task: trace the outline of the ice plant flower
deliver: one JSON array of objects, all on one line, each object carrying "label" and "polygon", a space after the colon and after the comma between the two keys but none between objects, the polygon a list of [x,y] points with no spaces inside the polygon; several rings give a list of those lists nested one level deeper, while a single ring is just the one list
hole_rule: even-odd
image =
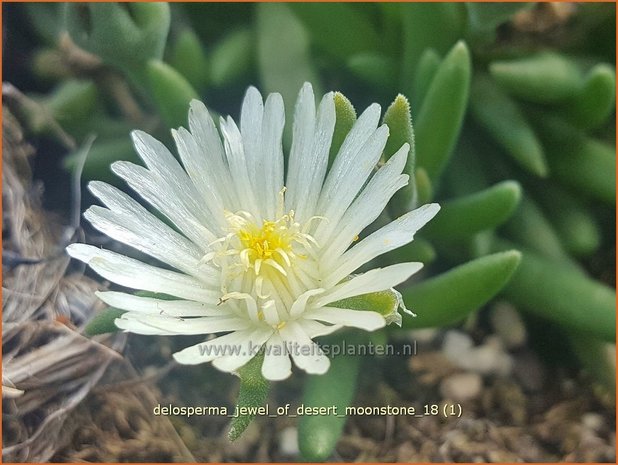
[{"label": "ice plant flower", "polygon": [[306,83],[300,91],[295,110],[289,164],[285,168],[282,141],[285,116],[281,95],[271,93],[264,103],[258,90],[249,87],[242,105],[239,128],[232,118],[222,119],[218,130],[203,103],[193,100],[189,113],[189,128],[172,131],[182,166],[162,143],[140,130],[132,133],[134,144],[146,167],[123,161],[113,163],[112,170],[174,226],[166,224],[125,193],[103,182],[91,181],[89,188],[107,207],[91,206],[84,215],[99,231],[161,262],[155,265],[86,244],[71,244],[67,249],[71,256],[84,262],[105,279],[125,287],[170,295],[173,301],[115,291],[97,293],[108,305],[128,311],[115,321],[119,328],[135,333],[153,335],[224,334],[173,354],[181,364],[196,364],[210,361],[220,370],[234,372],[256,355],[255,347],[265,347],[262,375],[269,380],[281,380],[291,375],[291,360],[308,373],[321,374],[328,370],[330,362],[312,339],[348,326],[373,331],[388,323],[380,313],[370,310],[335,308],[332,304],[343,299],[389,289],[402,282],[422,267],[421,263],[400,263],[354,275],[357,269],[379,255],[411,242],[416,231],[438,212],[438,204],[425,205],[406,214],[359,241],[359,234],[379,216],[394,193],[409,182],[403,171],[409,149],[407,143],[382,166],[377,167],[389,133],[387,125],[379,126],[380,105],[372,104],[362,113],[345,139],[329,171],[328,160],[335,123],[334,93],[325,94],[316,110],[312,87]]}]

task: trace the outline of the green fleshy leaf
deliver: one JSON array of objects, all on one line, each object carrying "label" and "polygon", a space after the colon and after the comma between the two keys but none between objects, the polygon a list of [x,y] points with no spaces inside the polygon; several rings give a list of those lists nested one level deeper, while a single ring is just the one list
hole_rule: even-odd
[{"label": "green fleshy leaf", "polygon": [[473,81],[471,92],[471,110],[476,119],[511,156],[523,167],[532,173],[542,177],[546,177],[548,169],[542,146],[532,128],[520,110],[516,102],[488,77],[484,75],[477,75]]},{"label": "green fleshy leaf", "polygon": [[404,320],[403,328],[413,328],[440,327],[456,323],[463,319],[470,313],[478,309],[496,295],[507,283],[520,262],[521,253],[511,249],[510,251],[493,254],[476,259],[452,269],[438,276],[429,279],[402,291],[403,298],[407,306],[417,314],[417,318],[408,318]]},{"label": "green fleshy leaf", "polygon": [[332,165],[338,152],[346,137],[356,121],[357,117],[355,109],[349,100],[340,92],[335,92],[334,97],[336,116],[336,120],[329,156],[329,170]]},{"label": "green fleshy leaf", "polygon": [[562,244],[564,250],[576,257],[586,257],[596,252],[601,244],[601,235],[600,226],[597,219],[589,207],[582,202],[579,197],[557,186],[545,183],[529,188],[543,208],[544,212],[551,223]]},{"label": "green fleshy leaf", "polygon": [[424,228],[424,233],[430,237],[451,242],[469,237],[481,231],[495,228],[505,222],[513,213],[518,204],[521,197],[521,187],[516,181],[505,181],[480,192],[444,203],[438,215]]},{"label": "green fleshy leaf", "polygon": [[429,88],[442,61],[442,57],[434,50],[429,48],[424,51],[419,60],[415,74],[412,89],[412,105],[411,110],[414,115],[417,115],[427,93]]},{"label": "green fleshy leaf", "polygon": [[254,34],[248,29],[242,29],[229,33],[214,49],[211,58],[211,80],[214,86],[220,86],[229,85],[236,82],[246,74],[247,74],[251,66],[254,53]]},{"label": "green fleshy leaf", "polygon": [[571,126],[556,118],[538,115],[546,150],[547,158],[553,176],[562,183],[575,189],[584,195],[602,201],[611,206],[615,206],[616,198],[616,156],[615,147],[603,142],[585,136]]},{"label": "green fleshy leaf", "polygon": [[389,136],[384,151],[384,157],[386,161],[399,150],[406,142],[410,147],[405,167],[403,172],[409,175],[408,185],[399,190],[391,200],[389,204],[390,211],[395,218],[416,207],[417,202],[415,175],[415,149],[414,132],[412,124],[409,100],[404,96],[399,94],[388,108],[384,116],[383,122],[389,127]]},{"label": "green fleshy leaf", "polygon": [[432,201],[433,197],[433,188],[432,183],[426,170],[422,167],[417,166],[414,173],[416,190],[417,190],[417,201],[419,205],[423,205]]},{"label": "green fleshy leaf", "polygon": [[504,230],[507,235],[516,242],[532,249],[546,257],[561,262],[565,265],[572,266],[576,266],[562,246],[560,239],[552,225],[538,206],[529,196],[524,196],[521,201],[519,207],[511,219],[505,226]]},{"label": "green fleshy leaf", "polygon": [[153,60],[148,62],[146,67],[149,87],[152,97],[165,123],[170,127],[178,127],[186,124],[190,100],[199,98],[197,93],[185,78],[172,67],[158,60]]},{"label": "green fleshy leaf", "polygon": [[270,386],[270,382],[263,377],[261,371],[264,358],[263,352],[254,357],[237,371],[240,378],[240,387],[237,405],[239,409],[246,408],[247,414],[240,414],[232,419],[228,435],[229,441],[234,441],[239,438],[256,416],[259,408],[263,407],[266,403]]},{"label": "green fleshy leaf", "polygon": [[493,78],[505,89],[511,94],[533,102],[542,103],[551,103],[566,99],[580,91],[584,81],[581,70],[572,60],[562,55],[552,52],[542,52],[534,55],[506,61],[496,61],[490,64],[489,70]]},{"label": "green fleshy leaf", "polygon": [[106,62],[125,70],[132,74],[138,73],[148,60],[162,58],[170,23],[170,10],[168,3],[85,3],[83,4],[68,4],[66,15],[69,34],[80,47],[100,57]]},{"label": "green fleshy leaf", "polygon": [[208,82],[209,67],[205,53],[199,38],[190,28],[185,28],[179,35],[172,50],[172,55],[170,61],[171,66],[179,72],[195,89],[202,89]]},{"label": "green fleshy leaf", "polygon": [[84,330],[84,335],[91,337],[97,335],[115,332],[119,331],[119,328],[115,324],[115,320],[128,311],[112,307],[108,307],[96,315],[87,325]]},{"label": "green fleshy leaf", "polygon": [[568,102],[564,106],[560,113],[565,116],[574,124],[583,129],[593,129],[598,127],[605,123],[612,113],[615,108],[616,100],[615,101],[616,78],[615,71],[611,66],[604,64],[599,64],[590,70],[581,91]]},{"label": "green fleshy leaf", "polygon": [[[564,327],[572,329],[581,335],[586,334],[615,344],[616,310],[616,299],[615,290],[586,276],[581,272],[529,250],[524,250],[520,266],[503,293],[521,309],[547,319]],[[507,242],[498,242],[495,248],[499,250],[512,246]]]},{"label": "green fleshy leaf", "polygon": [[432,48],[441,55],[446,54],[462,35],[466,16],[465,8],[462,4],[452,3],[412,3],[401,3],[401,15],[403,27],[403,50],[401,84],[403,89],[408,89],[413,80],[419,59],[427,48]]},{"label": "green fleshy leaf", "polygon": [[311,36],[312,43],[321,48],[327,53],[344,60],[357,53],[371,51],[375,51],[380,41],[380,37],[369,19],[353,5],[342,3],[330,3],[327,8],[317,3],[289,3],[290,8],[305,26]]},{"label": "green fleshy leaf", "polygon": [[393,323],[401,326],[402,317],[398,310],[403,304],[400,293],[393,289],[392,289],[356,296],[337,301],[328,305],[333,307],[364,311],[373,311],[378,313],[383,316],[388,324]]},{"label": "green fleshy leaf", "polygon": [[385,92],[392,87],[392,77],[395,72],[395,62],[390,58],[380,54],[371,52],[363,52],[350,56],[347,60],[347,67],[349,71],[361,80]]},{"label": "green fleshy leaf", "polygon": [[[302,456],[306,461],[319,462],[327,460],[332,454],[341,435],[346,421],[345,410],[352,403],[356,390],[358,374],[362,360],[361,356],[344,354],[331,359],[331,365],[328,371],[323,375],[310,375],[306,378],[303,395],[302,404],[307,407],[323,408],[326,413],[329,407],[335,406],[337,415],[333,414],[319,415],[304,415],[299,418],[298,428],[299,446]],[[367,342],[369,336],[365,333],[355,332],[348,332],[346,336],[346,343],[353,344],[362,344]],[[324,343],[336,344],[340,341],[332,336],[324,339]]]},{"label": "green fleshy leaf", "polygon": [[70,79],[64,81],[47,99],[46,103],[51,112],[51,116],[65,128],[72,128],[76,125],[82,124],[86,120],[94,113],[98,102],[98,93],[97,88],[92,81]]},{"label": "green fleshy leaf", "polygon": [[[290,115],[294,114],[294,104],[299,90],[305,82],[311,82],[316,95],[322,95],[321,85],[310,57],[308,32],[291,10],[290,5],[282,3],[260,3],[256,5],[257,17],[257,48],[258,70],[265,92],[280,92],[286,105],[286,114]],[[290,134],[291,126],[287,125],[285,134]]]},{"label": "green fleshy leaf", "polygon": [[439,176],[446,165],[459,135],[465,112],[467,107],[471,72],[471,65],[470,54],[464,42],[458,42],[442,62],[430,86],[416,121],[415,127],[417,164],[425,169],[430,178],[435,181]]}]

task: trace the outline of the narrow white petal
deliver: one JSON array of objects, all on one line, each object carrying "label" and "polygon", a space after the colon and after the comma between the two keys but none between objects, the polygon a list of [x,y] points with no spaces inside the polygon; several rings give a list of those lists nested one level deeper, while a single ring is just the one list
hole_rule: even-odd
[{"label": "narrow white petal", "polygon": [[257,353],[262,346],[268,339],[273,334],[274,330],[270,328],[258,328],[244,341],[237,346],[241,350],[239,354],[226,355],[217,358],[213,360],[213,366],[222,371],[228,372],[232,372],[237,370],[251,360]]},{"label": "narrow white petal", "polygon": [[[224,214],[224,201],[229,201],[230,195],[225,195],[230,186],[223,188],[218,181],[224,178],[226,173],[217,170],[217,164],[213,163],[210,166],[205,163],[207,159],[206,154],[201,151],[195,138],[185,128],[180,128],[178,131],[174,130],[172,132],[179,154],[187,173],[200,195],[201,200],[214,218],[219,220],[219,225],[225,228]],[[223,170],[228,171],[227,166]]]},{"label": "narrow white petal", "polygon": [[295,198],[290,201],[290,208],[296,210],[296,217],[299,222],[305,222],[314,215],[326,173],[336,118],[334,95],[331,91],[323,97],[318,109],[317,120],[313,137],[309,142],[306,148],[306,152],[302,154],[302,158],[299,162],[300,166],[297,179],[294,185],[289,181],[289,187],[296,190]]},{"label": "narrow white petal", "polygon": [[313,304],[314,308],[323,307],[332,302],[355,296],[389,289],[405,281],[412,275],[421,269],[424,264],[415,262],[413,263],[401,263],[381,268],[374,269],[353,278],[330,289],[322,295],[317,297]]},{"label": "narrow white petal", "polygon": [[130,246],[155,258],[183,272],[199,278],[209,279],[215,276],[215,270],[209,266],[200,264],[200,253],[196,246],[169,228],[159,221],[162,226],[145,221],[144,217],[119,213],[97,206],[92,206],[85,212],[84,217],[97,229],[110,237]]},{"label": "narrow white petal", "polygon": [[317,337],[328,335],[342,328],[344,325],[330,324],[324,324],[312,319],[301,318],[296,321],[310,338],[313,339]]},{"label": "narrow white petal", "polygon": [[337,228],[341,218],[361,189],[378,162],[388,137],[388,127],[384,125],[371,134],[369,138],[356,154],[342,162],[342,169],[330,172],[325,185],[328,186],[332,178],[339,184],[330,191],[323,192],[318,207],[319,214],[329,219],[320,223],[315,232],[315,237],[319,243],[323,243]]},{"label": "narrow white petal", "polygon": [[206,220],[209,218],[208,212],[199,201],[199,196],[197,190],[192,182],[177,160],[165,146],[159,141],[153,137],[141,131],[133,131],[132,136],[135,147],[137,151],[146,164],[152,174],[156,176],[160,185],[165,185],[175,196],[180,201],[193,213],[198,215],[199,219]]},{"label": "narrow white petal", "polygon": [[193,170],[197,173],[209,171],[213,173],[212,180],[217,190],[231,207],[238,208],[238,202],[227,163],[221,138],[213,120],[205,105],[196,99],[191,101],[189,113],[189,128],[200,149],[199,153],[191,153],[189,158],[182,160],[190,176]]},{"label": "narrow white petal", "polygon": [[292,319],[297,317],[304,312],[307,305],[308,299],[313,296],[318,295],[324,292],[324,289],[320,288],[316,289],[312,289],[307,291],[302,294],[295,300],[290,309],[290,316]]},{"label": "narrow white petal", "polygon": [[323,270],[329,270],[333,264],[338,262],[341,255],[350,245],[360,232],[378,217],[394,194],[408,182],[408,175],[401,174],[406,162],[409,145],[405,143],[400,150],[383,166],[376,173],[345,213],[338,226],[334,229],[331,237],[323,240],[325,244],[329,244],[323,250],[321,255],[322,259],[321,265]]},{"label": "narrow white petal", "polygon": [[142,167],[129,162],[120,161],[112,164],[111,170],[122,178],[145,200],[171,220],[183,234],[196,244],[205,246],[218,238],[207,225],[210,222],[210,228],[216,228],[216,224],[211,221],[206,221],[202,216],[197,216],[191,206],[186,204],[181,197],[177,196],[175,190],[170,188],[168,184],[161,182],[159,178],[148,170]]},{"label": "narrow white petal", "polygon": [[113,238],[187,273],[198,276],[207,271],[208,267],[198,267],[198,263],[203,254],[203,250],[168,226],[123,192],[110,185],[98,181],[94,181],[89,184],[90,191],[109,207],[110,211],[94,205],[83,215],[95,228]]},{"label": "narrow white petal", "polygon": [[311,374],[322,374],[326,372],[330,365],[330,361],[323,353],[317,344],[313,342],[298,323],[294,322],[289,322],[278,331],[282,338],[291,348],[290,350],[292,358],[297,366],[302,369]]},{"label": "narrow white petal", "polygon": [[254,331],[254,326],[250,329],[241,331],[236,331],[186,348],[173,354],[174,359],[181,364],[193,365],[208,362],[225,355],[233,355],[240,354],[240,345],[249,338]]},{"label": "narrow white petal", "polygon": [[255,192],[257,192],[256,184],[261,178],[257,168],[258,161],[261,157],[262,145],[262,125],[264,114],[264,106],[262,97],[260,93],[254,86],[248,88],[242,103],[240,123],[240,128],[248,171]]},{"label": "narrow white petal", "polygon": [[264,360],[262,367],[262,374],[267,380],[276,381],[286,379],[291,375],[291,361],[288,353],[283,341],[277,332],[275,332],[266,343]]},{"label": "narrow white petal", "polygon": [[109,291],[95,293],[102,301],[111,306],[116,308],[149,315],[162,315],[174,317],[229,316],[234,316],[233,311],[226,306],[217,306],[216,303],[208,303],[183,300],[165,300],[149,297],[144,297],[120,292]]},{"label": "narrow white petal", "polygon": [[441,206],[435,203],[422,206],[400,217],[364,239],[342,255],[338,260],[339,266],[331,272],[323,281],[323,286],[330,287],[334,285],[363,265],[379,255],[407,244],[413,240],[415,233],[437,214]]},{"label": "narrow white petal", "polygon": [[252,327],[251,323],[244,319],[233,317],[208,317],[190,318],[186,319],[180,318],[151,315],[145,315],[142,313],[132,312],[128,312],[115,320],[116,326],[126,331],[139,334],[158,335],[191,335],[246,330]]},{"label": "narrow white petal", "polygon": [[[374,103],[362,113],[346,137],[331,168],[322,188],[317,208],[318,213],[324,213],[327,207],[337,198],[342,185],[349,180],[350,174],[354,169],[354,164],[358,165],[360,161],[359,157],[359,152],[366,142],[371,138],[375,131],[380,117],[380,106]],[[361,181],[363,184],[368,174],[368,172]],[[368,168],[371,170],[375,163]]]},{"label": "narrow white petal", "polygon": [[284,105],[281,95],[277,93],[268,95],[264,108],[264,117],[262,123],[262,146],[261,156],[256,162],[258,178],[256,184],[256,189],[263,214],[266,219],[276,219],[278,196],[283,186],[283,161],[282,138],[285,121]]},{"label": "narrow white petal", "polygon": [[241,134],[236,124],[229,116],[226,120],[221,117],[220,124],[221,131],[224,138],[224,144],[233,184],[236,190],[237,196],[242,205],[242,210],[248,211],[255,216],[257,220],[261,219],[260,210],[257,203],[252,178],[256,176],[250,176],[249,169],[244,150],[243,142]]},{"label": "narrow white petal", "polygon": [[386,324],[384,317],[375,311],[364,311],[340,308],[328,307],[317,308],[319,309],[310,310],[302,316],[307,319],[312,319],[348,327],[354,327],[366,330],[371,331],[384,327]]},{"label": "narrow white petal", "polygon": [[86,263],[96,272],[106,279],[126,287],[154,292],[164,293],[186,299],[209,303],[217,300],[220,293],[216,288],[209,288],[207,284],[187,275],[155,267],[116,253],[84,244],[71,244],[66,249],[70,256]]},{"label": "narrow white petal", "polygon": [[287,178],[286,204],[287,210],[296,209],[300,192],[304,192],[304,185],[307,181],[307,170],[302,168],[307,164],[308,158],[312,156],[310,152],[313,144],[313,140],[315,129],[316,120],[315,100],[313,90],[309,83],[305,83],[299,93],[295,106],[293,129],[293,138],[289,158]]}]

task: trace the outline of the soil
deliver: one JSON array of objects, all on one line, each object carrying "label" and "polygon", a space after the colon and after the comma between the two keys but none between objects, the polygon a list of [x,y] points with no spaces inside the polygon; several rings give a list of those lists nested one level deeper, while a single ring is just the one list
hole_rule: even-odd
[{"label": "soil", "polygon": [[[436,404],[441,413],[437,415],[366,415],[350,417],[331,461],[360,462],[615,462],[615,409],[612,395],[574,367],[551,367],[526,345],[508,351],[514,366],[508,376],[492,373],[482,374],[457,367],[443,352],[444,331],[436,331],[429,339],[418,343],[417,353],[409,357],[392,356],[365,360],[358,394],[353,405],[364,407],[376,406],[415,407],[418,414]],[[146,367],[144,376],[151,382],[121,383],[116,390],[113,383],[89,399],[80,413],[88,425],[77,429],[69,446],[57,452],[54,461],[134,461],[279,462],[300,460],[296,444],[296,419],[283,416],[275,418],[258,417],[239,440],[231,444],[227,438],[229,419],[221,415],[156,417],[152,411],[157,404],[180,406],[225,406],[232,412],[237,389],[237,380],[206,365],[189,367],[175,366],[168,373],[160,368],[171,352],[187,345],[187,339],[131,337],[127,350],[135,365]],[[302,375],[296,373],[290,380],[275,384],[269,399],[270,409],[291,402],[293,410],[301,401]],[[477,328],[467,329],[479,341],[493,335],[482,335]],[[179,448],[178,440],[170,434],[169,422],[187,449]],[[446,403],[449,413],[452,405],[456,415],[445,417],[442,412]],[[448,378],[460,381],[449,387]],[[405,336],[408,343],[413,333]]]}]

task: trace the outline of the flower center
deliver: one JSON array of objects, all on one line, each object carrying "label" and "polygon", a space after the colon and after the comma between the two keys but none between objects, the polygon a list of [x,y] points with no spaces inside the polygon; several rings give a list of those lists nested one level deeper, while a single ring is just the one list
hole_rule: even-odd
[{"label": "flower center", "polygon": [[245,216],[235,215],[228,217],[237,238],[237,243],[233,244],[238,252],[239,257],[245,271],[252,269],[259,276],[263,265],[268,265],[286,275],[286,268],[291,266],[293,260],[307,256],[295,253],[294,248],[295,243],[310,247],[309,241],[313,238],[301,232],[300,225],[294,221],[294,214],[292,210],[275,221],[263,221],[261,227]]}]

